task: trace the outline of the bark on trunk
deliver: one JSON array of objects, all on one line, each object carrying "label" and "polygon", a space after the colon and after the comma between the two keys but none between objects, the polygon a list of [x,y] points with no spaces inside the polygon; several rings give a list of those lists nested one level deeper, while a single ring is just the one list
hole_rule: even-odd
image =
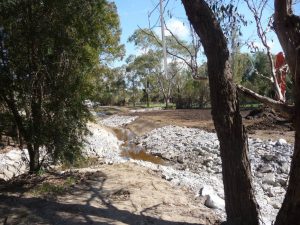
[{"label": "bark on trunk", "polygon": [[167,97],[165,100],[165,106],[167,110],[169,107],[169,99]]},{"label": "bark on trunk", "polygon": [[35,145],[33,147],[31,143],[27,143],[27,145],[29,156],[29,171],[30,173],[34,173],[38,171],[40,169],[39,156],[39,146]]},{"label": "bark on trunk", "polygon": [[24,127],[22,118],[19,112],[18,112],[16,104],[14,100],[14,97],[12,96],[9,98],[4,94],[1,93],[4,100],[7,106],[11,112],[13,116],[19,132],[22,137],[26,139],[28,138],[28,136],[25,127]]},{"label": "bark on trunk", "polygon": [[204,0],[182,0],[184,6],[189,19],[195,30],[201,39],[208,62],[208,70],[213,118],[219,141],[222,161],[222,169],[225,197],[227,219],[227,223],[231,225],[259,225],[257,206],[252,189],[250,164],[248,158],[248,150],[247,135],[242,123],[242,119],[239,110],[239,104],[237,98],[236,88],[233,83],[229,59],[229,53],[226,41],[221,29],[211,10]]},{"label": "bark on trunk", "polygon": [[291,165],[289,182],[285,198],[282,206],[277,216],[275,225],[300,225],[299,213],[300,211],[300,67],[299,63],[300,57],[300,32],[299,28],[300,24],[300,18],[292,14],[291,7],[291,0],[275,0],[275,15],[274,26],[278,37],[285,54],[288,65],[294,80],[295,111],[295,139],[294,152]]},{"label": "bark on trunk", "polygon": [[149,80],[147,78],[146,87],[146,96],[147,108],[151,107],[150,106],[149,92],[149,88],[150,84]]}]

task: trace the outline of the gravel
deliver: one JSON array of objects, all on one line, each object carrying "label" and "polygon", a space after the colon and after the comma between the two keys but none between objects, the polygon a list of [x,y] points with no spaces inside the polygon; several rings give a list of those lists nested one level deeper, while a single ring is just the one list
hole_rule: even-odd
[{"label": "gravel", "polygon": [[113,115],[98,122],[101,124],[110,127],[120,127],[129,123],[133,122],[139,116],[123,116]]},{"label": "gravel", "polygon": [[[134,142],[144,147],[150,153],[159,156],[172,163],[172,169],[165,167],[160,168],[164,178],[170,181],[176,185],[182,185],[190,187],[198,194],[200,189],[206,188],[210,189],[212,193],[209,197],[217,196],[224,199],[223,186],[221,172],[221,162],[219,150],[219,143],[216,134],[207,132],[199,129],[174,126],[168,126],[156,129],[141,137],[137,137]],[[274,220],[281,205],[284,197],[291,159],[293,146],[287,143],[283,138],[275,142],[249,138],[249,155],[253,178],[253,184],[255,191],[256,197],[261,209],[262,218],[265,224],[272,224],[272,220]],[[215,202],[220,202],[217,197]]]}]

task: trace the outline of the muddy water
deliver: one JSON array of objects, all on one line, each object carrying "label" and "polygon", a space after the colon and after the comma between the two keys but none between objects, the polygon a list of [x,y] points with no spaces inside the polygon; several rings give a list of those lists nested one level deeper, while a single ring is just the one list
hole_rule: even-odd
[{"label": "muddy water", "polygon": [[121,156],[130,158],[136,160],[141,160],[151,162],[157,164],[165,164],[164,160],[157,156],[154,156],[150,154],[146,153],[146,149],[142,148],[142,147],[131,142],[130,142],[136,135],[128,129],[124,128],[114,128],[113,130],[118,139],[123,141],[124,142],[121,147]]}]

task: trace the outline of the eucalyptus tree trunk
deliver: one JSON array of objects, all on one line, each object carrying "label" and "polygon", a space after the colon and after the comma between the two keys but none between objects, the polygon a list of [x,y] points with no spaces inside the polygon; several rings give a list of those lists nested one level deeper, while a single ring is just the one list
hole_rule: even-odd
[{"label": "eucalyptus tree trunk", "polygon": [[146,100],[147,108],[151,107],[150,106],[150,102],[149,91],[150,81],[149,83],[149,78],[147,78],[146,85],[146,92],[145,90],[146,94]]},{"label": "eucalyptus tree trunk", "polygon": [[300,28],[300,17],[292,14],[291,6],[292,2],[291,0],[275,0],[275,10],[274,27],[286,57],[289,68],[293,77],[294,85],[295,112],[294,116],[295,124],[295,141],[294,150],[290,172],[289,182],[285,198],[282,207],[279,212],[276,219],[275,225],[300,225],[300,153]]},{"label": "eucalyptus tree trunk", "polygon": [[239,110],[239,104],[237,96],[237,91],[232,79],[232,72],[230,66],[229,55],[226,40],[219,24],[211,10],[205,1],[201,0],[181,0],[184,6],[188,17],[195,30],[201,39],[207,59],[210,90],[212,109],[212,115],[220,144],[221,157],[222,161],[222,170],[225,198],[227,218],[227,224],[234,225],[258,225],[258,211],[251,183],[252,182],[250,164],[248,158],[248,148],[247,135],[245,129],[242,124],[242,119]]},{"label": "eucalyptus tree trunk", "polygon": [[35,173],[40,169],[39,154],[39,145],[33,145],[30,143],[28,143],[27,146],[28,151],[29,155],[29,172],[31,173]]}]

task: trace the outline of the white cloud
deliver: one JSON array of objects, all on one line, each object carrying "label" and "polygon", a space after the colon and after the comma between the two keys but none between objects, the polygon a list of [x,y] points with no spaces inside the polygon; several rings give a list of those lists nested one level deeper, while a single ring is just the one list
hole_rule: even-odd
[{"label": "white cloud", "polygon": [[[167,21],[166,20],[166,25],[169,30],[175,35],[182,39],[187,39],[190,33],[189,29],[182,21],[173,18]],[[161,28],[159,27],[158,29],[158,26],[155,30],[155,33],[159,36],[161,36]],[[166,36],[170,36],[171,34],[166,29],[165,34]]]},{"label": "white cloud", "polygon": [[[182,21],[175,19],[171,19],[166,22],[167,29],[168,28],[173,33],[179,37],[183,39],[187,38],[189,35],[189,29]],[[166,35],[170,35],[170,34],[167,30]]]}]

